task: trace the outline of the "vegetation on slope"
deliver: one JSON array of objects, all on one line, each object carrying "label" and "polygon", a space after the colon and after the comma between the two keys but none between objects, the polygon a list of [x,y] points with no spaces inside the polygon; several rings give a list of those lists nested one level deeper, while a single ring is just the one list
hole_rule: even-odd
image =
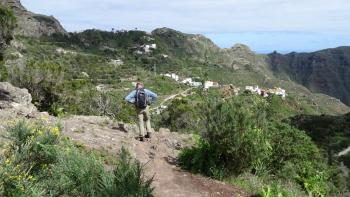
[{"label": "vegetation on slope", "polygon": [[[320,116],[314,115],[302,115],[296,116],[291,118],[290,123],[301,129],[306,131],[309,136],[321,147],[327,152],[328,160],[330,164],[336,162],[337,158],[336,158],[339,153],[349,147],[350,143],[350,114],[346,114],[344,115],[336,116],[324,115]],[[340,156],[340,160],[344,162],[350,168],[350,158],[348,153],[344,155]]]},{"label": "vegetation on slope", "polygon": [[5,146],[3,152],[0,156],[0,195],[3,196],[112,196],[152,196],[153,187],[151,187],[152,179],[145,179],[143,172],[143,166],[137,161],[131,160],[128,152],[124,149],[121,150],[119,159],[113,161],[115,166],[113,171],[107,170],[102,160],[92,153],[80,148],[72,143],[70,140],[60,134],[60,126],[51,128],[40,122],[36,122],[32,123],[23,121],[19,121],[8,128],[8,142]]},{"label": "vegetation on slope", "polygon": [[[260,97],[235,97],[224,101],[218,100],[210,100],[207,104],[204,117],[205,131],[198,140],[197,146],[184,149],[181,154],[179,160],[179,164],[186,169],[219,179],[230,180],[240,175],[247,173],[269,180],[268,185],[276,182],[282,185],[280,193],[287,192],[286,196],[295,196],[298,194],[291,192],[294,190],[301,192],[303,190],[311,196],[321,196],[338,195],[342,192],[336,187],[341,187],[337,181],[338,174],[333,170],[333,166],[327,164],[327,160],[323,153],[305,132],[281,122],[276,119],[277,115],[269,110],[269,103],[264,99]],[[286,187],[287,183],[293,183],[293,189]]]},{"label": "vegetation on slope", "polygon": [[9,44],[10,40],[12,40],[13,36],[13,31],[15,27],[16,21],[16,19],[13,12],[10,8],[5,7],[1,5],[0,6],[0,61],[4,60],[3,59],[3,49],[5,45]]}]

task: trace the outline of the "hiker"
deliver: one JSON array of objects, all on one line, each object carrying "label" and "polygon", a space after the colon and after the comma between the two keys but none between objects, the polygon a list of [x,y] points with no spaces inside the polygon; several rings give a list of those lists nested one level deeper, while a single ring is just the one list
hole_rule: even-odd
[{"label": "hiker", "polygon": [[[150,117],[149,105],[152,103],[156,102],[157,98],[157,95],[153,92],[147,89],[145,89],[143,84],[139,82],[137,82],[135,90],[134,90],[128,94],[125,99],[126,101],[135,105],[135,108],[138,115],[139,123],[138,121],[139,127],[139,137],[140,141],[144,141],[144,137],[147,138],[151,138],[151,134],[152,130],[151,126]],[[147,132],[145,136],[145,123]],[[148,99],[151,98],[151,101]]]}]

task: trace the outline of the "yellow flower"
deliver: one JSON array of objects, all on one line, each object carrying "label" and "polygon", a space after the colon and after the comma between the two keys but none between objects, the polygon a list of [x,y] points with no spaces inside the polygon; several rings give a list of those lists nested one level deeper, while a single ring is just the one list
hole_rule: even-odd
[{"label": "yellow flower", "polygon": [[29,178],[27,179],[32,180],[33,178],[33,176],[31,175],[27,177]]},{"label": "yellow flower", "polygon": [[58,127],[54,127],[56,128],[53,128],[53,134],[57,136],[59,136],[60,132]]},{"label": "yellow flower", "polygon": [[10,164],[12,162],[8,159],[6,159],[5,164]]}]

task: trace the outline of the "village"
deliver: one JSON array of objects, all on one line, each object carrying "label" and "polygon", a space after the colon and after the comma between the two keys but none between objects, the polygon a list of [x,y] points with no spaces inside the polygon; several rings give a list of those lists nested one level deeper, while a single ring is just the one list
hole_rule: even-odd
[{"label": "village", "polygon": [[[222,94],[228,96],[236,96],[240,94],[241,89],[231,84],[230,85],[226,85],[220,84],[216,81],[213,81],[209,80],[204,82],[204,85],[202,82],[201,83],[199,78],[182,78],[178,75],[174,73],[168,73],[164,74],[161,74],[161,76],[167,77],[172,79],[178,82],[192,87],[199,88],[203,87],[203,91],[207,91],[211,88],[218,88],[220,89]],[[245,86],[245,88],[243,92],[247,92],[255,94],[260,95],[263,97],[268,97],[271,95],[275,95],[279,96],[283,99],[285,99],[286,95],[287,95],[286,90],[279,87],[269,88],[261,88],[257,85],[253,86]],[[227,93],[229,92],[234,92],[232,93]]]}]

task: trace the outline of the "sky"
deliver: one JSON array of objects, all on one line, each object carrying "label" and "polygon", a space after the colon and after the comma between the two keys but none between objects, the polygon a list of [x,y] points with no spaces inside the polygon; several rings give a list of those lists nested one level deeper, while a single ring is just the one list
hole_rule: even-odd
[{"label": "sky", "polygon": [[275,50],[282,53],[294,51],[299,52],[307,52],[339,46],[350,46],[350,0],[169,0],[49,0],[21,0],[22,4],[31,11],[56,17],[66,30],[73,32],[92,28],[105,30],[118,29],[137,29],[151,32],[154,28],[167,27],[187,33],[202,34],[208,37],[222,48],[228,48],[237,43],[245,44],[258,53],[268,53]]}]

